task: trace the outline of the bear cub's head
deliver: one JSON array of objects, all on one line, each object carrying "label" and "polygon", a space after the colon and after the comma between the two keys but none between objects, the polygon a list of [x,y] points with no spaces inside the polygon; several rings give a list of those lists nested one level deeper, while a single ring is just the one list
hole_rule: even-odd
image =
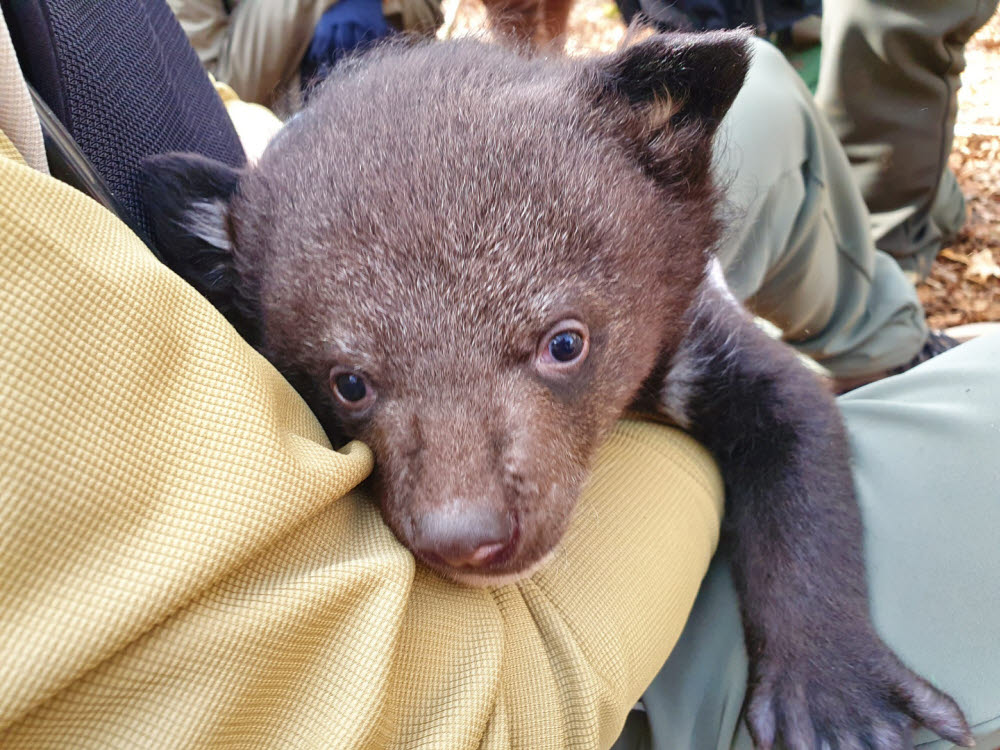
[{"label": "bear cub's head", "polygon": [[370,444],[377,457],[374,489],[384,517],[400,540],[423,562],[450,578],[484,585],[524,576],[554,548],[565,529],[597,447],[617,418],[646,395],[644,385],[664,364],[684,333],[684,318],[718,235],[717,192],[710,170],[712,136],[743,82],[751,50],[745,33],[655,35],[606,57],[575,60],[539,57],[471,41],[386,47],[341,66],[272,142],[257,165],[240,171],[193,155],[171,154],[147,160],[147,203],[158,245],[175,269],[202,291],[298,388],[335,440],[356,436]]}]

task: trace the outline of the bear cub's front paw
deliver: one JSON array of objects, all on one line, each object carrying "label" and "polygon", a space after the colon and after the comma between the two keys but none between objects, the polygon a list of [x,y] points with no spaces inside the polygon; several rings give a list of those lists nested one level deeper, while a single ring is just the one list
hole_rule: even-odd
[{"label": "bear cub's front paw", "polygon": [[751,656],[750,681],[746,704],[746,719],[757,750],[769,750],[777,743],[786,750],[822,750],[833,747],[842,750],[913,750],[912,732],[915,726],[925,726],[949,741],[968,748],[974,744],[967,722],[955,701],[907,668],[873,632],[825,634],[798,648],[766,650]]}]

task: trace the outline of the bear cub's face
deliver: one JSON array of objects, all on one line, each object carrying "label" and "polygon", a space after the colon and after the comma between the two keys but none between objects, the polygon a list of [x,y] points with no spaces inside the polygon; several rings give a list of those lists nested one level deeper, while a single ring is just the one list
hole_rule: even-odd
[{"label": "bear cub's face", "polygon": [[[152,190],[197,193],[180,202],[172,218],[153,222],[159,239],[172,227],[183,226],[196,247],[179,267],[197,266],[196,281],[298,388],[333,436],[364,439],[377,455],[374,490],[385,519],[400,540],[424,563],[452,579],[492,585],[524,576],[549,554],[563,534],[600,442],[629,405],[645,396],[643,385],[674,348],[715,237],[714,192],[708,172],[711,133],[739,86],[746,63],[746,40],[739,35],[717,35],[695,45],[691,37],[659,37],[594,63],[542,60],[479,44],[430,45],[374,52],[324,84],[309,107],[279,134],[257,166],[240,173],[193,157],[164,156],[152,162]],[[682,73],[703,58],[724,63],[736,81],[710,95],[690,91]],[[636,69],[649,77],[651,60],[661,65],[660,78],[634,81]]]}]

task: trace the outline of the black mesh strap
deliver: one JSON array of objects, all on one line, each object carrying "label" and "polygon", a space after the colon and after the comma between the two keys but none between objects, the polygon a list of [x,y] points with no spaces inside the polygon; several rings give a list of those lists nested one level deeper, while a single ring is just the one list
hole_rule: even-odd
[{"label": "black mesh strap", "polygon": [[56,115],[108,187],[128,223],[148,240],[151,231],[140,200],[139,163],[145,156],[172,151],[195,152],[239,168],[246,159],[226,111],[165,0],[0,0],[26,79]]}]

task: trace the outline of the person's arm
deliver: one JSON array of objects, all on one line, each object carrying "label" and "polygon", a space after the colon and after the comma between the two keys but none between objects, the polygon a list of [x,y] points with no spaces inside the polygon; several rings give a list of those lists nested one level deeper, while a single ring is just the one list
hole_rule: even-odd
[{"label": "person's arm", "polygon": [[281,88],[295,79],[300,65],[312,39],[319,20],[336,0],[286,0],[282,2],[267,0],[242,0],[231,15],[230,26],[214,73],[219,80],[229,84],[243,100],[270,105],[281,92]]},{"label": "person's arm", "polygon": [[6,748],[50,746],[153,747],[350,747],[544,748],[609,746],[629,709],[663,662],[680,632],[716,544],[721,511],[721,482],[703,449],[677,431],[651,424],[622,422],[606,446],[570,531],[551,563],[523,584],[490,591],[452,585],[417,567],[360,490],[352,490],[372,468],[371,452],[358,443],[334,452],[298,396],[206,301],[153,258],[121,222],[81,194],[8,158],[0,158],[0,331],[0,520],[0,743]]},{"label": "person's arm", "polygon": [[314,34],[317,24],[326,11],[336,4],[336,0],[243,0],[231,2],[232,12],[227,11],[224,0],[167,0],[205,69],[222,82],[231,86],[243,100],[271,106],[283,87],[293,81]]},{"label": "person's arm", "polygon": [[215,71],[223,49],[230,20],[226,7],[225,0],[166,0],[169,6],[199,58],[205,68],[211,72]]}]

